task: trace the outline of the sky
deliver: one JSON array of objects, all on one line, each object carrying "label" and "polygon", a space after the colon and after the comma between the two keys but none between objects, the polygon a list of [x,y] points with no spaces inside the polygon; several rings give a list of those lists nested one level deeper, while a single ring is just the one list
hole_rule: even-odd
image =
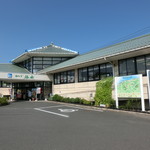
[{"label": "sky", "polygon": [[37,48],[42,46],[46,46],[53,42],[55,45],[59,46],[76,51],[77,51],[81,54],[106,46],[110,45],[117,42],[145,34],[150,33],[150,0],[0,0],[0,63],[9,63],[13,59],[25,52],[25,50],[30,49]]}]

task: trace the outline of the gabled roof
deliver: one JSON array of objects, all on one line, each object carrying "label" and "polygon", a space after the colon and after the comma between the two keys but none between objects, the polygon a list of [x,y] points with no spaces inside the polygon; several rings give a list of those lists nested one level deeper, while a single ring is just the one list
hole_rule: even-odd
[{"label": "gabled roof", "polygon": [[137,49],[140,49],[146,47],[150,47],[150,34],[149,34],[147,35],[146,35],[136,38],[123,42],[107,47],[98,49],[82,55],[80,55],[74,58],[56,65],[46,68],[38,72],[41,73],[50,73],[56,70],[63,69],[61,68],[66,68],[71,66],[75,66],[79,65],[80,68],[80,65],[85,63],[103,59],[107,57],[115,56],[121,54],[129,52],[134,51]]},{"label": "gabled roof", "polygon": [[2,64],[4,63],[0,64],[0,72],[11,73],[21,73],[30,74],[30,72],[24,68],[22,68],[18,66],[11,64],[7,63],[9,64]]},{"label": "gabled roof", "polygon": [[53,44],[48,45],[50,46],[46,46],[33,49],[29,50],[25,50],[25,53],[24,53],[11,61],[14,63],[18,63],[23,61],[31,57],[35,56],[44,57],[42,56],[49,57],[74,57],[78,55],[78,52],[64,48],[57,46]]}]

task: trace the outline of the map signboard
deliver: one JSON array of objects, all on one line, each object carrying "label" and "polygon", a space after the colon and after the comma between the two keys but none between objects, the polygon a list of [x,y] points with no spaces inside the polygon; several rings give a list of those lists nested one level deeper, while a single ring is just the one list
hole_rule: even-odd
[{"label": "map signboard", "polygon": [[141,98],[141,91],[140,76],[138,75],[131,75],[129,76],[117,77],[117,91],[118,97],[123,98]]},{"label": "map signboard", "polygon": [[139,98],[141,99],[141,103],[142,111],[145,111],[145,105],[144,98],[143,89],[142,76],[141,74],[139,75],[132,75],[119,77],[115,77],[115,88],[116,102],[116,106],[118,109],[119,105],[119,98],[126,98],[124,99],[131,98]]}]

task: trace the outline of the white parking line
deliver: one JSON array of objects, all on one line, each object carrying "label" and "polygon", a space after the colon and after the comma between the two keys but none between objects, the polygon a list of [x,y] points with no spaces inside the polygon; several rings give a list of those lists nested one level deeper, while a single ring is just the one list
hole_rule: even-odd
[{"label": "white parking line", "polygon": [[95,108],[84,108],[79,106],[75,106],[67,105],[67,107],[76,108],[84,110],[94,111],[103,112],[103,110],[99,108],[97,109],[98,108],[93,109]]},{"label": "white parking line", "polygon": [[56,105],[52,106],[42,107],[38,107],[41,109],[49,108],[62,107],[66,106],[67,105]]},{"label": "white parking line", "polygon": [[68,118],[70,116],[66,115],[65,115],[53,112],[40,109],[41,108],[34,108],[35,110],[42,111],[43,112],[52,114],[57,115],[59,116]]}]

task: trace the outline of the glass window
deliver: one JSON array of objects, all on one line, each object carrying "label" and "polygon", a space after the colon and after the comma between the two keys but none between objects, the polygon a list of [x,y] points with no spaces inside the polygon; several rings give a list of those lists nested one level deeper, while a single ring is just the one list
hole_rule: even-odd
[{"label": "glass window", "polygon": [[43,61],[43,64],[52,64],[52,61]]},{"label": "glass window", "polygon": [[63,72],[61,74],[61,83],[64,83],[64,79]]},{"label": "glass window", "polygon": [[82,71],[82,81],[87,81],[87,68],[83,68]]},{"label": "glass window", "polygon": [[59,84],[70,83],[74,83],[75,81],[75,71],[73,70],[69,71],[68,71],[54,74],[54,84]]},{"label": "glass window", "polygon": [[68,71],[68,78],[67,82],[70,83],[76,82],[75,81],[75,72],[73,71]]},{"label": "glass window", "polygon": [[37,69],[36,68],[42,69],[44,67],[41,65],[33,65],[33,68]]},{"label": "glass window", "polygon": [[109,76],[113,76],[113,69],[111,68],[113,68],[112,64],[108,63],[106,65],[107,77]]},{"label": "glass window", "polygon": [[53,65],[60,63],[60,61],[59,60],[55,60],[55,62],[53,59]]},{"label": "glass window", "polygon": [[145,61],[145,57],[143,56],[139,57],[137,57],[136,60],[137,69],[137,73],[140,74],[146,75]]},{"label": "glass window", "polygon": [[60,84],[60,73],[56,73],[58,74],[54,74],[54,84]]},{"label": "glass window", "polygon": [[126,60],[120,60],[119,63],[119,73],[121,76],[126,75],[127,75],[127,71]]},{"label": "glass window", "polygon": [[62,61],[64,61],[68,59],[69,58],[62,58]]},{"label": "glass window", "polygon": [[52,83],[53,82],[44,82],[44,86],[46,87],[50,87]]},{"label": "glass window", "polygon": [[128,75],[131,75],[136,74],[135,69],[135,59],[133,58],[129,58],[131,59],[127,59],[127,69]]},{"label": "glass window", "polygon": [[64,83],[67,83],[67,72],[64,72]]},{"label": "glass window", "polygon": [[100,72],[101,76],[102,74],[106,74],[106,68],[105,64],[101,64],[100,67]]},{"label": "glass window", "polygon": [[42,61],[33,61],[33,64],[42,64]]},{"label": "glass window", "polygon": [[7,82],[2,81],[2,87],[11,87],[11,84]]},{"label": "glass window", "polygon": [[52,65],[43,65],[43,69],[48,67]]},{"label": "glass window", "polygon": [[82,69],[79,69],[78,72],[78,78],[80,79],[78,79],[80,83],[82,80]]},{"label": "glass window", "polygon": [[147,70],[150,69],[150,55],[147,55],[146,58],[146,68]]},{"label": "glass window", "polygon": [[94,67],[92,66],[93,67],[88,67],[88,79],[89,81],[93,81],[94,79]]},{"label": "glass window", "polygon": [[94,75],[93,73],[94,80],[99,80],[100,79],[99,70],[99,66],[97,65],[95,66],[94,67]]},{"label": "glass window", "polygon": [[42,62],[42,57],[33,57],[33,60],[39,60],[37,61],[41,60]]},{"label": "glass window", "polygon": [[58,74],[54,74],[54,84],[58,84],[58,76],[57,78]]},{"label": "glass window", "polygon": [[43,62],[44,60],[51,61],[52,59],[53,58],[46,57],[44,59],[43,57]]},{"label": "glass window", "polygon": [[61,57],[56,58],[58,57],[54,58],[53,59],[53,60],[57,60],[61,61]]},{"label": "glass window", "polygon": [[101,64],[100,67],[100,78],[102,79],[106,77],[107,75],[106,68],[106,64]]}]

